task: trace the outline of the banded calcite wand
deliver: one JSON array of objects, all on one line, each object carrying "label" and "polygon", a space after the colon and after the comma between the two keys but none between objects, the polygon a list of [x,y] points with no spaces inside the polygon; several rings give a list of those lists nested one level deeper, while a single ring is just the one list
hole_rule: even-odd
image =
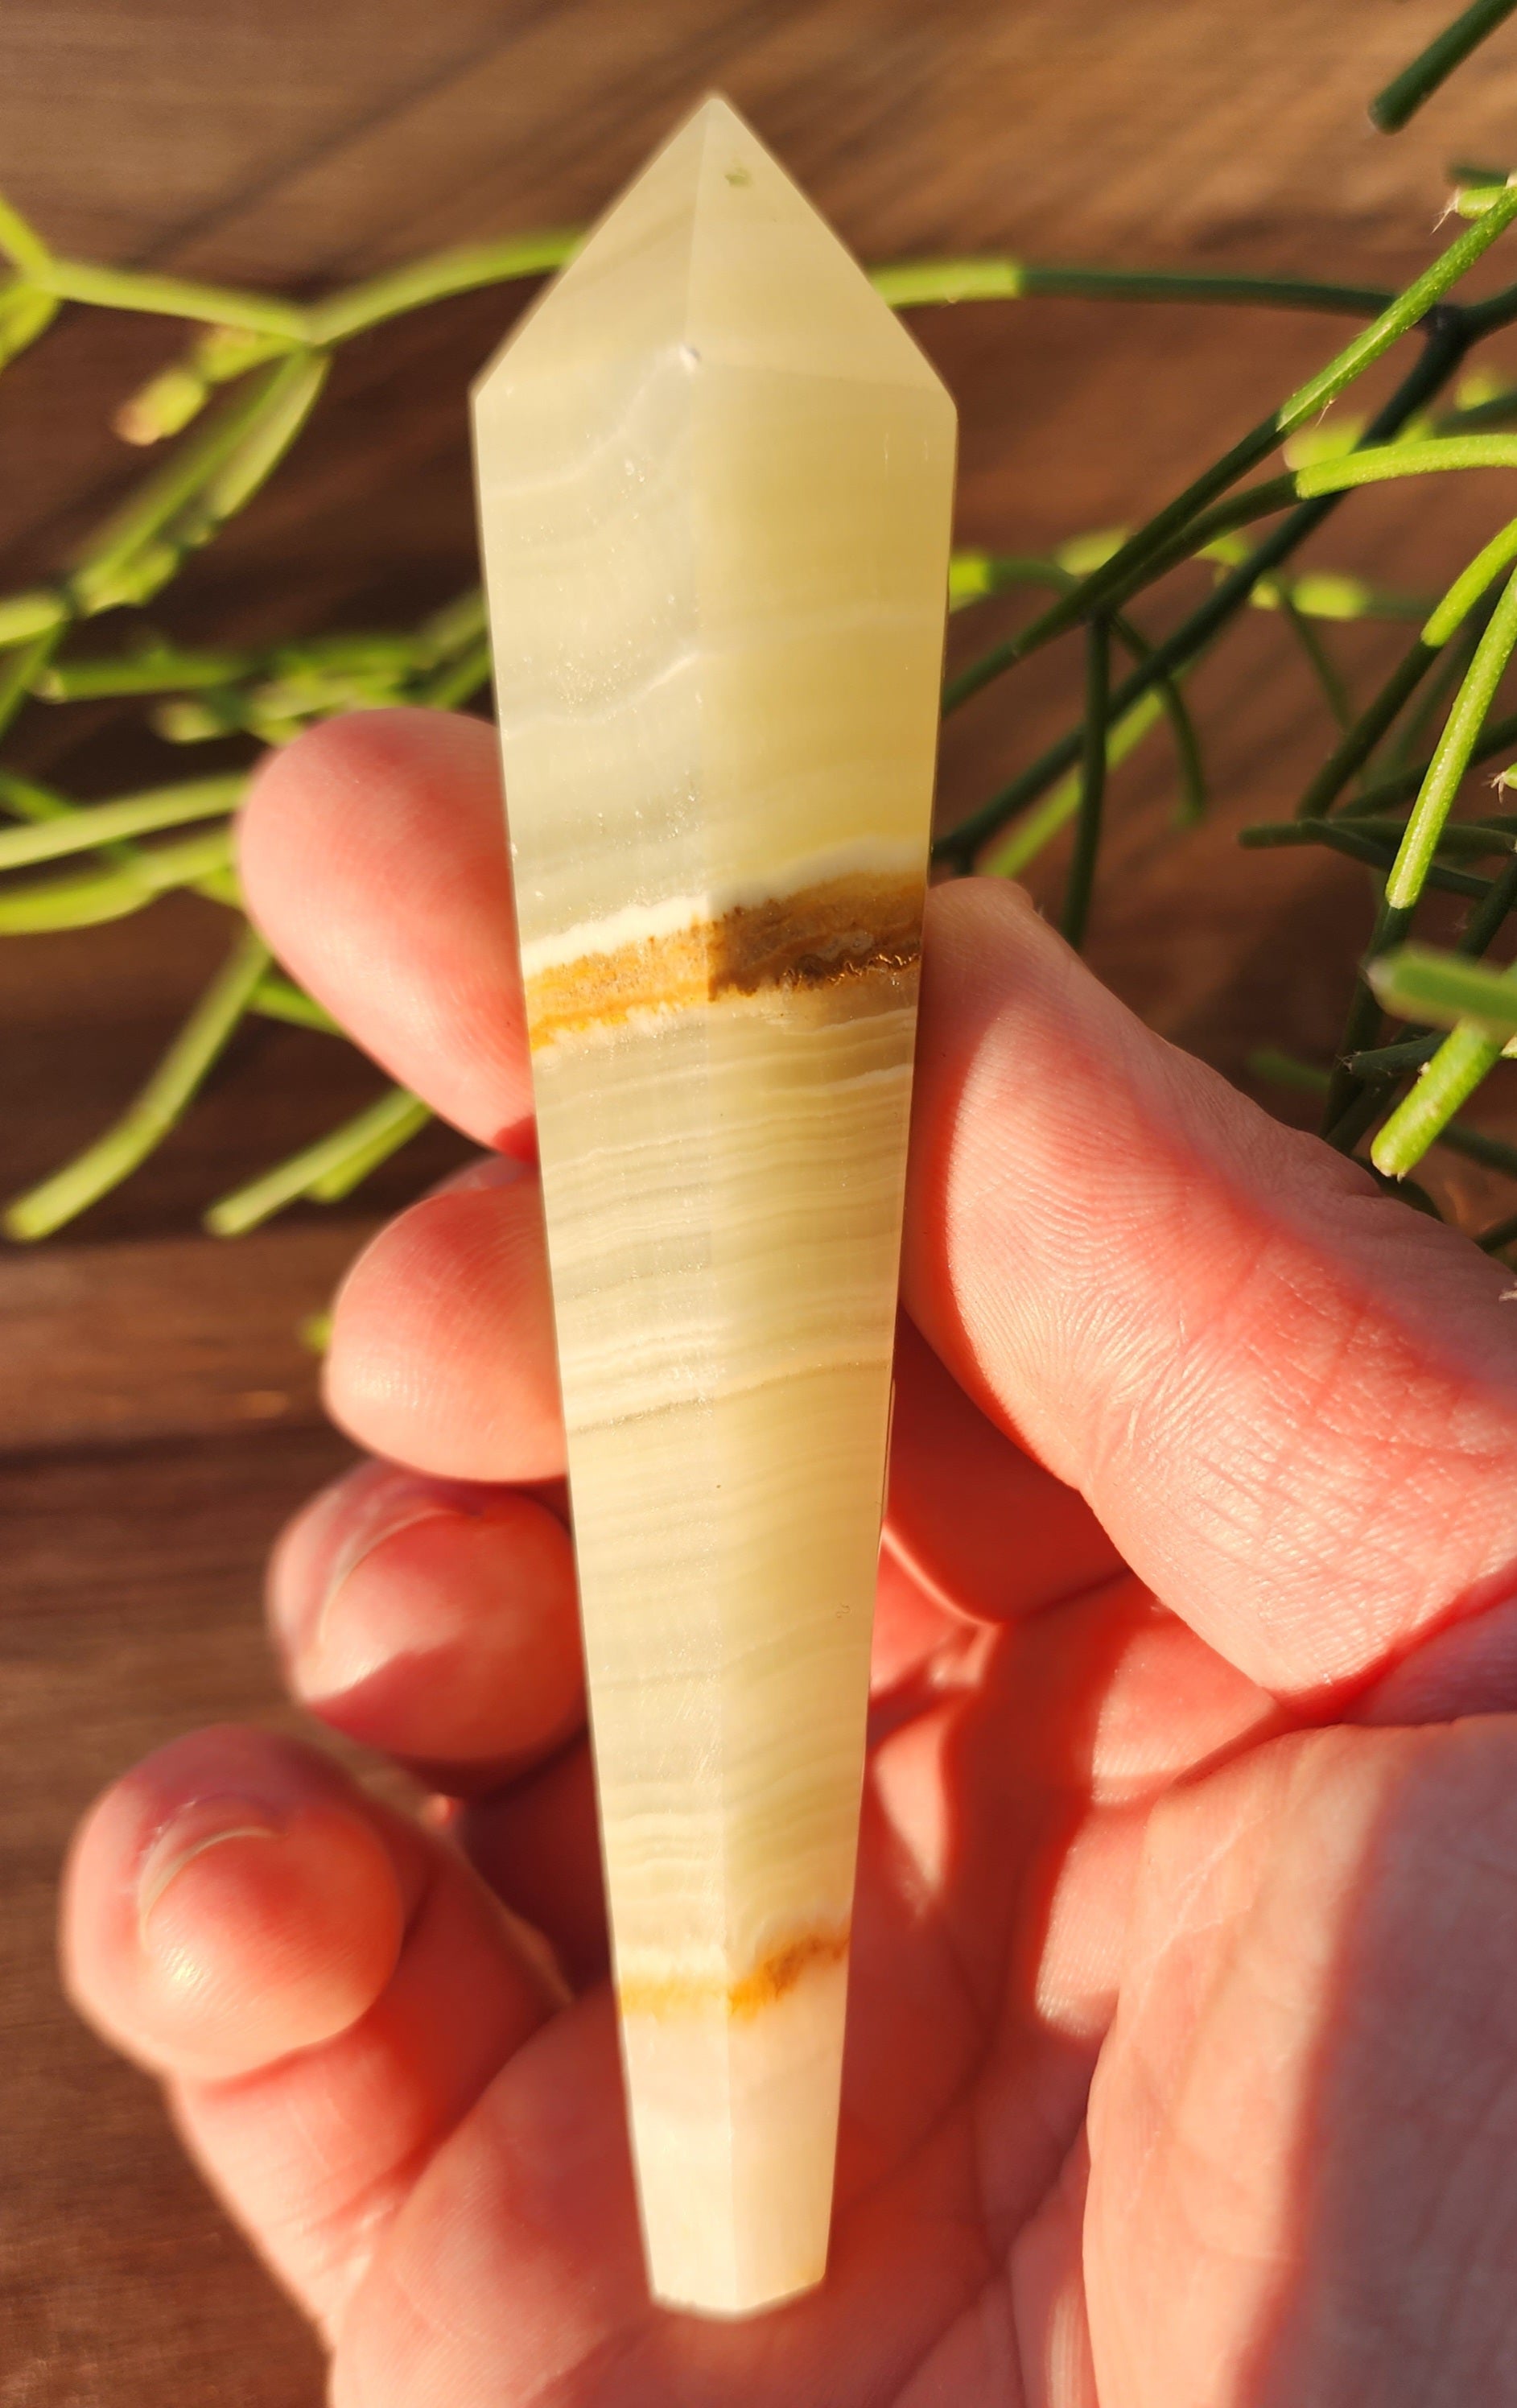
[{"label": "banded calcite wand", "polygon": [[671,2305],[740,2315],[815,2284],[824,2272],[831,2202],[950,525],[955,414],[939,379],[837,239],[733,109],[712,98],[654,156],[485,371],[474,396],[478,478],[627,2091],[651,2286]]}]

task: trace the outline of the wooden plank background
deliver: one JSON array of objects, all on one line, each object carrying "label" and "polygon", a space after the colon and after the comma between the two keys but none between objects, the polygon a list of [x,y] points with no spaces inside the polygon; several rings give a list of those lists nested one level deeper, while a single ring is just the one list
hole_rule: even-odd
[{"label": "wooden plank background", "polygon": [[[869,261],[946,250],[1404,280],[1429,257],[1451,156],[1507,163],[1517,88],[1517,29],[1503,36],[1395,142],[1369,134],[1364,100],[1444,19],[1449,0],[1136,0],[1083,12],[1053,0],[659,0],[240,1],[10,0],[0,26],[0,181],[58,247],[102,259],[308,292],[457,240],[583,220],[705,88],[726,88]],[[277,1524],[348,1452],[321,1420],[312,1363],[295,1337],[374,1220],[460,1156],[456,1140],[430,1135],[336,1217],[311,1211],[230,1248],[194,1234],[208,1198],[357,1106],[376,1074],[329,1040],[269,1027],[244,1036],[203,1106],[146,1171],[50,1247],[0,1257],[0,1737],[7,1776],[0,1794],[0,2402],[7,2408],[307,2407],[322,2391],[310,2340],[177,2157],[151,2090],[72,2023],[56,1994],[50,1931],[58,1861],[72,1819],[114,1770],[177,1730],[222,1714],[285,1720],[259,1634],[258,1568]],[[1195,682],[1220,809],[1199,835],[1175,831],[1172,770],[1158,742],[1113,785],[1112,840],[1093,932],[1096,964],[1158,1025],[1239,1076],[1245,1049],[1264,1038],[1322,1054],[1340,1015],[1367,901],[1358,872],[1323,857],[1239,855],[1235,826],[1283,810],[1329,733],[1277,620],[1259,612]],[[1334,321],[1049,300],[923,314],[916,322],[964,408],[963,538],[1025,552],[1140,514],[1337,347]],[[464,392],[515,305],[487,293],[443,305],[350,345],[309,439],[245,523],[197,564],[154,615],[176,635],[250,638],[340,624],[403,624],[472,580]],[[7,1192],[84,1142],[144,1072],[219,949],[215,910],[182,897],[110,929],[0,945],[0,1125]],[[107,432],[108,412],[179,341],[163,323],[76,309],[0,386],[0,590],[47,573],[140,466]],[[1432,513],[1406,491],[1367,496],[1317,542],[1313,557],[1418,587],[1453,568],[1490,527],[1493,502],[1477,480],[1448,480]],[[944,756],[945,808],[964,807],[1064,722],[1077,671],[1052,653],[953,724]],[[57,714],[33,709],[14,753],[84,796],[161,769],[163,753],[118,711]],[[1361,684],[1389,652],[1384,633],[1355,631],[1343,658]],[[1465,1209],[1488,1210],[1488,1190],[1465,1173]]]}]

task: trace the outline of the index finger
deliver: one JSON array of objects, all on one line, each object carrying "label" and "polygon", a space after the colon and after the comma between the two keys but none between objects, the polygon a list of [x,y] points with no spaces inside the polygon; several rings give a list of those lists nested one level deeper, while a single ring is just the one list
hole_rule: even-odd
[{"label": "index finger", "polygon": [[530,1076],[495,735],[486,724],[465,717],[410,709],[351,714],[312,729],[264,765],[239,819],[239,866],[250,912],[288,968],[400,1082],[418,1091],[446,1119],[484,1144],[515,1149],[532,1112]]}]

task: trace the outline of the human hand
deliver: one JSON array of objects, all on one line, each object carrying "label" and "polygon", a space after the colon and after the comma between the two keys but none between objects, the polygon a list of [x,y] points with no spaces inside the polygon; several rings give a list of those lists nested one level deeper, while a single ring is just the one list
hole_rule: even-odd
[{"label": "human hand", "polygon": [[279,955],[394,1072],[504,1159],[414,1206],[371,1244],[338,1301],[328,1375],[334,1414],[378,1459],[314,1501],[283,1537],[271,1577],[272,1628],[294,1692],[325,1722],[416,1769],[453,1808],[422,1828],[368,1799],[319,1753],[255,1731],[202,1733],[165,1748],[105,1794],[78,1838],[66,1885],[64,1951],[72,1995],[108,2038],[163,2076],[177,2122],[212,2185],[332,2344],[337,2408],[1328,2408],[1515,2401],[1517,1723],[1517,1364],[1500,1268],[1139,1027],[1005,885],[971,882],[931,897],[905,1258],[905,1295],[832,2263],[824,2289],[752,2324],[717,2325],[652,2309],[641,2272],[608,1994],[547,1296],[493,733],[473,722],[376,712],[307,735],[264,771],[242,827],[250,902]]}]

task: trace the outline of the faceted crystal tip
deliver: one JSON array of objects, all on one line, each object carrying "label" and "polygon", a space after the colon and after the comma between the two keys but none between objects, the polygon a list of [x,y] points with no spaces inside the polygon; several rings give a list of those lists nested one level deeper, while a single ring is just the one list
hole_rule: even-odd
[{"label": "faceted crystal tip", "polygon": [[947,566],[955,420],[940,381],[846,250],[730,106],[711,98],[680,127],[595,229],[481,378],[475,398],[478,473],[625,2074],[651,2280],[660,2299],[710,2314],[751,2313],[823,2278],[830,2214]]}]

